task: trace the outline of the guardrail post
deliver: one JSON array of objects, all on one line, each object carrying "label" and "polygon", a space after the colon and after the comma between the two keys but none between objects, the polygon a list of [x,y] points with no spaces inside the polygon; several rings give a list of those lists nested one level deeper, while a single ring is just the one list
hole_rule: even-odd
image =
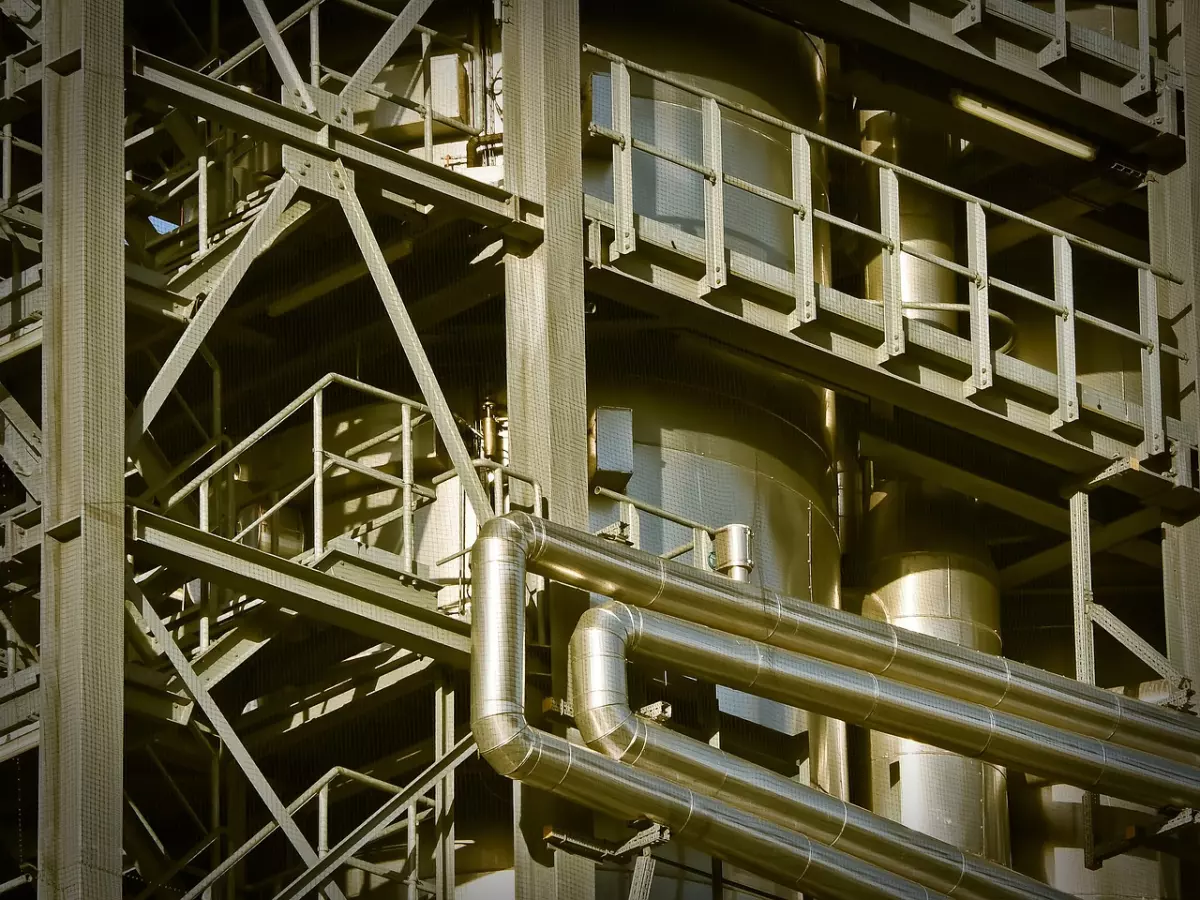
[{"label": "guardrail post", "polygon": [[883,320],[884,343],[881,352],[882,361],[899,356],[905,352],[905,342],[901,261],[901,243],[899,181],[894,171],[882,167],[879,172],[880,204],[880,230],[887,243],[881,251]]},{"label": "guardrail post", "polygon": [[1046,68],[1066,58],[1069,50],[1068,22],[1066,16],[1066,0],[1055,0],[1054,7],[1054,36],[1046,46],[1038,53],[1037,64],[1039,68]]},{"label": "guardrail post", "polygon": [[990,389],[994,382],[993,350],[991,346],[987,246],[987,229],[986,216],[981,205],[976,202],[968,202],[966,208],[968,266],[976,275],[968,285],[972,370],[969,394]]},{"label": "guardrail post", "polygon": [[813,224],[813,198],[811,168],[811,150],[808,140],[804,135],[793,133],[791,141],[791,153],[793,198],[800,207],[793,215],[795,299],[796,303],[795,316],[801,324],[814,321],[817,315],[815,288],[815,270]]},{"label": "guardrail post", "polygon": [[313,539],[314,557],[319,556],[324,551],[324,506],[323,473],[324,454],[323,439],[323,390],[319,390],[314,394],[312,404],[313,416],[312,431],[313,453]]},{"label": "guardrail post", "polygon": [[401,409],[402,422],[401,427],[402,478],[404,482],[402,493],[403,513],[402,520],[403,540],[401,561],[405,572],[413,573],[415,556],[414,514],[413,505],[413,488],[414,472],[412,422],[412,408],[407,404],[402,404]]},{"label": "guardrail post", "polygon": [[613,61],[611,65],[611,87],[612,123],[614,131],[620,135],[622,142],[613,144],[613,186],[615,238],[610,250],[610,257],[613,261],[621,255],[631,253],[636,249],[636,241],[633,199],[633,172],[632,167],[633,145],[630,80],[628,70],[624,63]]},{"label": "guardrail post", "polygon": [[702,98],[701,103],[704,164],[714,176],[704,181],[704,198],[707,290],[714,291],[726,285],[726,272],[724,230],[724,174],[722,158],[721,114],[719,104],[711,98]]},{"label": "guardrail post", "polygon": [[1061,309],[1056,318],[1057,372],[1059,405],[1056,415],[1056,425],[1060,427],[1079,419],[1078,389],[1077,378],[1073,273],[1073,252],[1069,240],[1057,234],[1053,239],[1055,298]]},{"label": "guardrail post", "polygon": [[1141,349],[1141,361],[1143,396],[1143,426],[1144,438],[1140,453],[1142,458],[1158,455],[1165,451],[1164,416],[1162,395],[1161,356],[1159,333],[1159,312],[1157,278],[1149,269],[1141,269],[1139,273],[1139,308],[1140,332],[1145,342]]},{"label": "guardrail post", "polygon": [[1151,0],[1138,0],[1137,5],[1138,39],[1138,73],[1121,89],[1122,102],[1129,104],[1154,94],[1154,60],[1152,55],[1150,29],[1151,25]]}]

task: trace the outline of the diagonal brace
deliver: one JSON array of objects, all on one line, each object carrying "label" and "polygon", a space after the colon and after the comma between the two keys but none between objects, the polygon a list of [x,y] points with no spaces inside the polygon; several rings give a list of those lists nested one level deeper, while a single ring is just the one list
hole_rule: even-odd
[{"label": "diagonal brace", "polygon": [[[151,604],[127,571],[126,582],[126,611],[140,611],[146,625],[179,676],[185,690],[204,713],[262,801],[306,866],[311,868],[319,861],[316,852],[299,828],[230,723],[205,687]],[[328,900],[345,900],[343,893],[335,884],[324,885],[323,891]]]},{"label": "diagonal brace", "polygon": [[131,416],[126,428],[126,446],[132,450],[142,439],[186,368],[197,352],[255,258],[273,243],[288,206],[298,187],[291,175],[284,174],[212,288],[211,293],[198,308],[150,386],[140,406]]},{"label": "diagonal brace", "polygon": [[337,181],[348,186],[338,192],[338,198],[405,353],[433,419],[480,525],[494,514],[486,493],[474,470],[473,464],[452,413],[398,289],[385,257],[344,167],[338,161],[333,170]]},{"label": "diagonal brace", "polygon": [[420,19],[432,4],[433,0],[408,0],[407,4],[391,24],[383,36],[352,76],[341,92],[340,101],[342,110],[352,114],[355,107],[392,57],[414,29]]},{"label": "diagonal brace", "polygon": [[308,89],[283,41],[279,31],[263,0],[244,0],[244,4],[282,80],[285,91],[292,94],[307,113],[315,112],[315,107]]}]

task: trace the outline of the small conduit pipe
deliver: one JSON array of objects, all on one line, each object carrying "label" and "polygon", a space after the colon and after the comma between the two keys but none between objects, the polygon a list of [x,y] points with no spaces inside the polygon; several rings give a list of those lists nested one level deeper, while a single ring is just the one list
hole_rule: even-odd
[{"label": "small conduit pipe", "polygon": [[[644,656],[638,648],[645,629],[670,628],[683,623],[614,603],[586,611],[575,630],[570,647],[575,722],[588,746],[614,759],[683,784],[692,785],[706,795],[773,822],[959,900],[1074,900],[1071,896],[1034,879],[879,816],[634,714],[629,705],[626,662],[630,655]],[[720,681],[723,673],[715,669],[707,677]]]},{"label": "small conduit pipe", "polygon": [[472,550],[473,600],[471,683],[472,728],[481,754],[501,774],[620,818],[645,817],[666,826],[684,842],[741,868],[800,891],[847,900],[937,900],[945,896],[778,825],[696,793],[650,773],[636,770],[591,750],[530,726],[525,716],[525,644],[526,552],[530,536],[513,517],[494,518],[484,525]]},{"label": "small conduit pipe", "polygon": [[658,612],[888,678],[892,680],[1063,729],[1195,765],[1200,763],[1200,718],[1132,699],[1030,666],[958,646],[942,640],[726,578],[620,545],[614,542],[521,513],[506,517],[527,544],[530,571],[560,582]]},{"label": "small conduit pipe", "polygon": [[828,715],[875,730],[932,744],[962,755],[1000,764],[1107,795],[1161,807],[1193,808],[1200,805],[1200,768],[1024,719],[856,670],[616,602],[584,613],[577,626],[574,678],[597,687],[597,691],[582,698],[597,737],[618,726],[619,708],[604,712],[614,701],[617,693],[605,683],[618,684],[614,669],[622,669],[626,655],[767,698]]}]

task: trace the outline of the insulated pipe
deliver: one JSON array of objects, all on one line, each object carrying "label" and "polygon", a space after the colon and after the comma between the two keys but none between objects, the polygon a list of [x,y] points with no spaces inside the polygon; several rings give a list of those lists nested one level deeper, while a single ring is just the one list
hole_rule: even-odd
[{"label": "insulated pipe", "polygon": [[675,835],[702,851],[796,890],[849,900],[936,900],[944,896],[782,827],[529,726],[525,716],[525,652],[526,552],[531,536],[512,516],[491,519],[481,530],[472,551],[473,605],[471,688],[472,727],[482,756],[501,774],[620,818],[646,817],[670,828]]},{"label": "insulated pipe", "polygon": [[570,648],[575,722],[588,745],[610,757],[683,784],[692,785],[706,795],[783,826],[949,896],[963,900],[1071,900],[1070,896],[1034,879],[845,802],[634,714],[629,707],[626,661],[630,653],[645,656],[638,648],[646,628],[671,628],[672,620],[615,603],[585,611],[574,633]]},{"label": "insulated pipe", "polygon": [[1178,713],[1020,663],[965,648],[938,639],[722,577],[623,546],[611,541],[518,512],[506,516],[528,547],[529,570],[560,582],[638,606],[875,674],[886,674],[889,679],[1059,728],[1192,764],[1200,762],[1200,718]]},{"label": "insulated pipe", "polygon": [[[613,663],[618,647],[638,659],[664,663],[678,671],[781,702],[837,717],[849,723],[943,747],[965,756],[1016,767],[1022,771],[1103,794],[1162,807],[1193,808],[1200,805],[1200,768],[1024,719],[863,672],[619,603],[611,605],[609,615],[595,608],[583,615],[577,628],[588,630],[598,643],[609,642],[609,653],[600,652],[593,663],[587,653],[581,653],[575,676],[595,684]],[[586,672],[587,666],[604,668],[601,674]],[[609,698],[586,698],[590,706]]]}]

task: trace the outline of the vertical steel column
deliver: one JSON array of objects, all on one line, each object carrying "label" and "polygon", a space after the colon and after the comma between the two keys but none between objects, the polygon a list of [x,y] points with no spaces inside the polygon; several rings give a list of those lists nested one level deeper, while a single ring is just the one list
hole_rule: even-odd
[{"label": "vertical steel column", "polygon": [[324,490],[323,477],[325,456],[323,442],[323,391],[318,390],[313,397],[312,406],[313,423],[312,421],[313,493],[313,557],[319,557],[324,551]]},{"label": "vertical steel column", "polygon": [[708,291],[714,291],[726,286],[726,253],[724,235],[724,174],[723,165],[722,118],[719,104],[711,98],[701,98],[703,157],[704,164],[710,171],[704,182],[704,205],[706,260],[706,282]]},{"label": "vertical steel column", "polygon": [[[435,900],[454,900],[455,890],[455,835],[454,818],[455,772],[453,769],[437,781],[435,789]],[[455,745],[455,693],[453,685],[453,674],[444,672],[440,675],[435,691],[435,721],[434,725],[435,759],[440,759],[452,751]],[[410,823],[414,819],[416,811],[415,804],[409,811]]]},{"label": "vertical steel column", "polygon": [[636,241],[633,199],[633,145],[631,90],[628,70],[624,63],[613,61],[611,67],[612,129],[621,136],[622,142],[613,144],[613,183],[615,238],[610,251],[610,258],[614,260],[624,254],[632,253],[636,247]]},{"label": "vertical steel column", "polygon": [[1057,424],[1061,426],[1079,420],[1075,334],[1073,263],[1072,249],[1069,241],[1064,236],[1054,236],[1053,240],[1055,295],[1055,300],[1062,308],[1056,320],[1056,334],[1058,397]]},{"label": "vertical steel column", "polygon": [[404,482],[401,499],[403,506],[402,528],[403,534],[402,557],[402,566],[405,572],[414,572],[415,546],[413,496],[414,471],[412,420],[412,407],[407,404],[402,404],[401,412],[402,416],[401,430],[402,478]]},{"label": "vertical steel column", "polygon": [[882,279],[883,327],[884,342],[881,351],[881,361],[903,354],[905,349],[905,336],[903,320],[903,284],[901,266],[901,242],[899,183],[896,175],[891,169],[881,168],[879,172],[880,192],[880,231],[888,243],[881,251]]},{"label": "vertical steel column", "polygon": [[1141,366],[1143,393],[1143,441],[1139,453],[1143,458],[1155,456],[1166,451],[1161,369],[1161,353],[1159,335],[1158,279],[1150,270],[1139,270],[1139,314],[1140,332],[1145,341],[1141,349]]},{"label": "vertical steel column", "polygon": [[[505,165],[507,186],[524,201],[544,205],[544,239],[532,252],[510,254],[505,261],[507,344],[507,394],[511,441],[511,466],[538,481],[548,499],[550,519],[578,528],[587,528],[588,516],[582,149],[580,126],[580,53],[579,8],[576,0],[523,0],[503,6],[506,17],[503,28]],[[543,828],[568,813],[549,795],[514,784],[514,851],[518,900],[550,900],[560,894],[573,900],[590,900],[594,893],[594,864],[545,846]],[[553,694],[568,697],[566,647],[579,610],[559,601],[549,608]]]},{"label": "vertical steel column", "polygon": [[794,314],[799,323],[808,323],[816,320],[817,312],[815,288],[815,256],[813,230],[813,200],[811,166],[811,150],[808,139],[802,135],[793,133],[791,139],[791,153],[793,198],[799,208],[793,212],[794,288],[796,307]]},{"label": "vertical steel column", "polygon": [[975,278],[968,283],[968,292],[972,358],[971,392],[985,391],[992,386],[994,377],[992,360],[993,354],[991,345],[988,273],[987,226],[985,212],[979,203],[971,202],[966,204],[966,235],[968,266],[975,274]]},{"label": "vertical steel column", "polygon": [[433,158],[433,105],[431,54],[431,36],[426,32],[421,32],[422,60],[421,65],[423,86],[422,103],[424,108],[423,115],[423,141],[425,160],[432,162]]},{"label": "vertical steel column", "polygon": [[[1185,275],[1186,285],[1181,287],[1166,283],[1163,314],[1170,323],[1177,344],[1188,356],[1188,363],[1179,363],[1182,420],[1194,429],[1200,426],[1200,397],[1195,389],[1200,382],[1200,341],[1197,337],[1197,278],[1200,271],[1200,78],[1190,73],[1185,80],[1184,131],[1187,136],[1187,161],[1172,172],[1153,175],[1148,181],[1151,262]],[[1200,667],[1200,518],[1182,525],[1164,523],[1163,566],[1167,655],[1172,665],[1186,674],[1195,675]],[[1165,55],[1180,71],[1192,73],[1200,63],[1200,0],[1184,0],[1167,6],[1166,34],[1172,36]],[[1179,453],[1175,465],[1191,467],[1191,453]],[[1187,484],[1191,473],[1187,470],[1176,473],[1176,480]]]},{"label": "vertical steel column", "polygon": [[122,896],[122,794],[124,615],[124,315],[123,0],[48,0],[43,6],[43,279],[46,294],[43,327],[43,458],[44,470],[41,626],[41,697],[39,848],[39,897],[57,900],[116,900]]},{"label": "vertical steel column", "polygon": [[320,38],[320,5],[313,7],[309,14],[309,53],[310,85],[314,87],[321,87]]},{"label": "vertical steel column", "polygon": [[1090,607],[1092,596],[1091,548],[1089,498],[1086,492],[1078,491],[1070,497],[1070,516],[1075,663],[1075,678],[1089,684],[1095,684],[1093,641]]}]

